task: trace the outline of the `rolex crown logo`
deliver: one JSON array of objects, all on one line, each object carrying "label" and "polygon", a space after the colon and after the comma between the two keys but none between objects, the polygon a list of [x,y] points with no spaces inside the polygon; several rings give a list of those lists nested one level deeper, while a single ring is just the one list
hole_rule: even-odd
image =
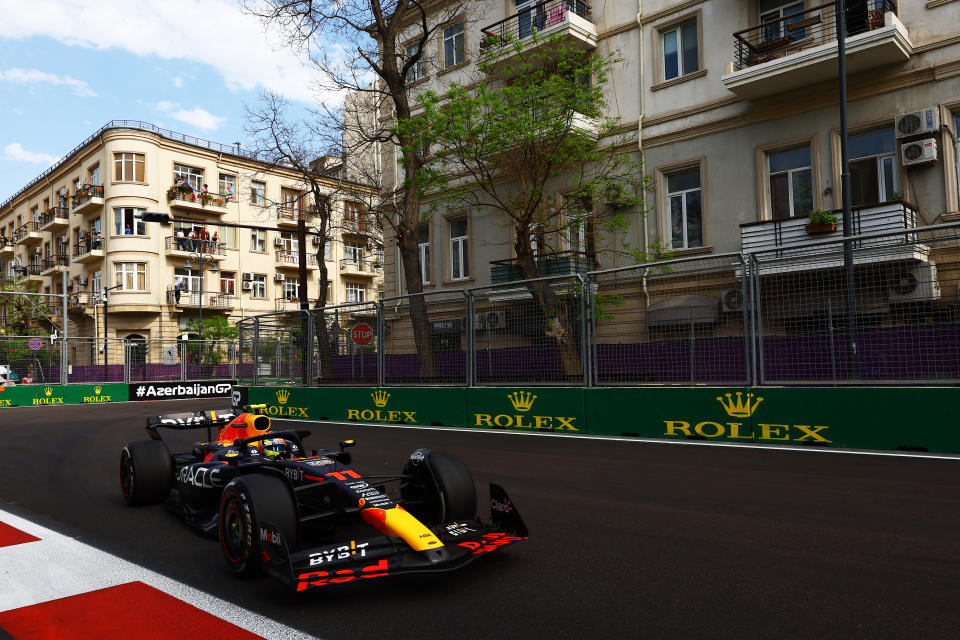
[{"label": "rolex crown logo", "polygon": [[94,390],[95,394],[96,395],[100,395],[102,391],[102,387],[100,386],[95,386]]},{"label": "rolex crown logo", "polygon": [[290,395],[290,391],[283,389],[276,391],[277,400],[281,405],[285,405],[289,399]]},{"label": "rolex crown logo", "polygon": [[528,392],[524,392],[520,391],[509,394],[507,396],[515,410],[523,412],[529,411],[532,407],[534,402],[538,397]]},{"label": "rolex crown logo", "polygon": [[44,388],[44,390],[45,396],[49,397],[52,396],[53,392],[53,388],[48,386]]},{"label": "rolex crown logo", "polygon": [[375,393],[370,394],[376,407],[379,408],[385,407],[391,395],[385,391],[381,390],[377,390]]},{"label": "rolex crown logo", "polygon": [[736,399],[734,400],[731,393],[725,393],[726,401],[722,396],[715,399],[720,402],[729,416],[734,417],[750,417],[754,412],[759,404],[763,401],[763,397],[757,397],[755,401],[752,405],[750,400],[754,397],[754,393],[747,393],[745,401],[742,397],[742,392],[736,392]]}]

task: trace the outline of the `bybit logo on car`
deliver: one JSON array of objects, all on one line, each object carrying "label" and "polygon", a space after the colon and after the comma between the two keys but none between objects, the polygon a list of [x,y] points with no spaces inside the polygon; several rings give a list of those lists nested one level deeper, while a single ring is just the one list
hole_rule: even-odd
[{"label": "bybit logo on car", "polygon": [[474,413],[474,426],[507,429],[528,429],[580,431],[574,424],[576,417],[528,415],[538,397],[529,391],[514,391],[506,396],[516,413],[510,414]]}]

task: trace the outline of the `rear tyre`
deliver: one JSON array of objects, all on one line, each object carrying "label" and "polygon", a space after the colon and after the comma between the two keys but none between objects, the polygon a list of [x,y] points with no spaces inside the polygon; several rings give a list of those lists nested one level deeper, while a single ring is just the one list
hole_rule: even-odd
[{"label": "rear tyre", "polygon": [[424,456],[423,463],[415,465],[408,463],[403,473],[414,476],[415,480],[402,491],[403,498],[411,503],[408,508],[414,515],[428,524],[436,524],[453,520],[470,520],[476,517],[477,502],[475,484],[470,471],[460,459],[451,454],[431,451]]},{"label": "rear tyre", "polygon": [[120,462],[120,482],[121,494],[128,505],[133,506],[156,504],[167,498],[173,486],[173,466],[167,446],[161,441],[151,440],[128,443],[121,451]]},{"label": "rear tyre", "polygon": [[232,572],[242,576],[254,576],[261,573],[265,565],[265,556],[260,544],[260,522],[269,522],[277,526],[289,551],[296,549],[297,527],[297,516],[292,496],[285,482],[279,478],[260,474],[252,474],[236,478],[227,485],[222,494],[219,510],[219,533],[224,559]]}]

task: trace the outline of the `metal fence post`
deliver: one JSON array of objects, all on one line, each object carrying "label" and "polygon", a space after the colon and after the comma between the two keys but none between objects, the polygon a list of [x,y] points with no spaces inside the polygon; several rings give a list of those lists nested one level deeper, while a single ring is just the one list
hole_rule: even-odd
[{"label": "metal fence post", "polygon": [[313,314],[310,309],[305,310],[307,327],[307,339],[305,351],[307,378],[304,386],[313,386],[313,381],[316,374],[315,367],[314,349],[315,341],[315,332],[314,327]]},{"label": "metal fence post", "polygon": [[476,379],[475,325],[475,302],[474,297],[471,291],[465,289],[465,321],[466,343],[465,347],[466,387],[475,387]]},{"label": "metal fence post", "polygon": [[253,356],[253,384],[255,387],[258,383],[259,367],[259,348],[260,344],[259,335],[259,319],[254,317],[254,333]]},{"label": "metal fence post", "polygon": [[744,254],[740,254],[741,272],[741,283],[742,317],[744,334],[745,384],[750,385],[753,379],[752,354],[752,333],[751,329],[752,315],[752,302],[750,280],[752,277],[752,270],[748,269],[748,264],[743,255]]},{"label": "metal fence post", "polygon": [[377,325],[376,329],[377,343],[377,386],[382,388],[385,384],[385,369],[386,361],[385,346],[386,342],[385,337],[385,324],[384,311],[382,302],[378,300],[376,303],[377,315]]},{"label": "metal fence post", "polygon": [[[594,284],[587,273],[586,277],[588,289],[590,297],[589,301],[590,315],[590,340],[591,362],[591,386],[597,386],[599,383],[598,369],[599,365],[597,337],[596,295],[599,291],[599,282]],[[598,288],[594,292],[594,286]]]},{"label": "metal fence post", "polygon": [[755,375],[754,384],[759,386],[765,378],[764,363],[763,326],[762,307],[762,294],[760,286],[760,270],[758,258],[753,257],[752,262],[752,270],[754,289],[755,341]]},{"label": "metal fence post", "polygon": [[132,343],[124,341],[123,345],[124,349],[124,382],[129,384],[130,380],[131,359]]},{"label": "metal fence post", "polygon": [[581,357],[583,373],[584,386],[590,386],[592,375],[591,376],[590,339],[590,328],[587,315],[588,306],[586,297],[589,290],[589,280],[577,273],[580,284],[580,305]]}]

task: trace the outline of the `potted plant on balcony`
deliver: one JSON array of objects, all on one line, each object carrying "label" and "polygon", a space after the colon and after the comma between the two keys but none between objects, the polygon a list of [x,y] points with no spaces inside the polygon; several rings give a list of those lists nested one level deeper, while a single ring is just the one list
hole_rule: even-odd
[{"label": "potted plant on balcony", "polygon": [[824,233],[836,230],[836,226],[838,221],[838,217],[832,213],[821,209],[817,209],[809,213],[810,223],[804,226],[805,231],[809,234],[815,234]]}]

